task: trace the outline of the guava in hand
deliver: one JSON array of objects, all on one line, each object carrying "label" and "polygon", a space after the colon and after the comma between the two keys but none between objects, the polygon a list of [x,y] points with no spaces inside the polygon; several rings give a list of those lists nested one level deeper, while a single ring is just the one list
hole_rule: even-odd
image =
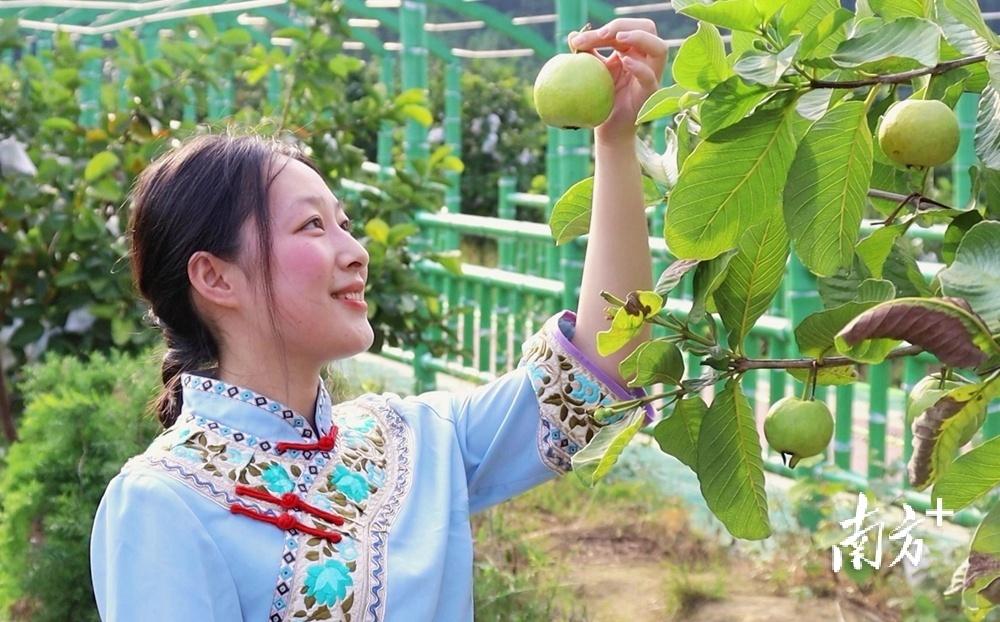
[{"label": "guava in hand", "polygon": [[614,103],[614,83],[610,73],[601,60],[589,53],[563,53],[555,56],[545,63],[535,81],[533,89],[534,105],[543,122],[554,127],[567,129],[594,128],[601,124],[610,116]]},{"label": "guava in hand", "polygon": [[959,143],[959,125],[955,113],[945,104],[937,100],[917,100],[909,99],[892,104],[885,113],[878,131],[879,146],[887,157],[900,164],[910,166],[937,166],[950,160],[955,153]]},{"label": "guava in hand", "polygon": [[822,453],[830,443],[834,429],[834,420],[828,408],[824,402],[813,400],[802,400],[794,396],[788,396],[774,403],[769,410],[764,422],[764,433],[769,446],[776,451],[788,456],[788,466],[794,468],[801,459]]}]

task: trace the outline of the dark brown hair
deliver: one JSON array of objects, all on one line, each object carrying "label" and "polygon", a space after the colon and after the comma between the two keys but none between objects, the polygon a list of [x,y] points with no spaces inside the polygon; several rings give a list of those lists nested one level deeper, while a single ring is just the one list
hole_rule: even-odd
[{"label": "dark brown hair", "polygon": [[139,292],[149,306],[149,320],[162,331],[167,347],[161,370],[163,388],[152,407],[164,428],[174,424],[182,407],[180,375],[219,361],[219,344],[216,335],[198,314],[193,303],[187,269],[189,259],[195,252],[205,251],[227,261],[242,262],[240,233],[244,223],[251,217],[256,224],[263,267],[263,284],[273,330],[276,326],[273,311],[273,287],[271,281],[271,238],[267,191],[280,170],[277,155],[296,159],[317,170],[315,165],[293,144],[254,135],[205,134],[192,137],[159,157],[139,175],[131,196],[132,205],[129,226],[132,275]]}]

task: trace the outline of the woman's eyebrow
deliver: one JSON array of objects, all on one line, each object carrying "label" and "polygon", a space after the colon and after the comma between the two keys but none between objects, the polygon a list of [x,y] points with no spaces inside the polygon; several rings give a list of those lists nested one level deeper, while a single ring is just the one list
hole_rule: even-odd
[{"label": "woman's eyebrow", "polygon": [[[311,195],[305,195],[293,200],[290,206],[293,213],[300,206],[312,206],[321,209],[331,205],[327,198],[320,195],[313,194]],[[334,214],[339,209],[347,218],[347,215],[344,204],[338,199],[334,198],[332,202]]]}]

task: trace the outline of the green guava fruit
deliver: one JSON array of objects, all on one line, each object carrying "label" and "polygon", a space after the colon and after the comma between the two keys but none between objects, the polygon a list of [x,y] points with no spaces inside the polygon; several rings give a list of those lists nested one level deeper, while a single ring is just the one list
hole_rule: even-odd
[{"label": "green guava fruit", "polygon": [[802,400],[794,396],[789,396],[776,401],[769,410],[763,425],[765,437],[770,447],[781,454],[790,456],[787,465],[793,469],[801,459],[817,455],[824,451],[832,439],[834,428],[834,420],[828,408],[824,402],[813,400]]},{"label": "green guava fruit", "polygon": [[[956,381],[952,379],[945,381],[944,388],[939,388],[941,378],[939,374],[932,374],[921,379],[912,389],[909,396],[909,403],[906,410],[906,424],[912,426],[914,420],[951,390],[967,384],[967,382]],[[981,426],[986,414],[985,403],[982,408],[976,412],[976,416],[968,423],[962,431],[960,438],[959,446],[963,446],[969,442]]]},{"label": "green guava fruit", "polygon": [[950,160],[955,153],[959,143],[959,125],[955,113],[945,104],[937,100],[917,100],[909,99],[892,104],[885,113],[878,131],[879,145],[887,157],[900,164],[911,166],[937,166]]},{"label": "green guava fruit", "polygon": [[589,53],[563,53],[555,56],[544,64],[534,83],[533,92],[534,105],[543,122],[550,126],[567,129],[594,128],[601,124],[610,116],[614,103],[615,91],[612,76],[601,60]]}]

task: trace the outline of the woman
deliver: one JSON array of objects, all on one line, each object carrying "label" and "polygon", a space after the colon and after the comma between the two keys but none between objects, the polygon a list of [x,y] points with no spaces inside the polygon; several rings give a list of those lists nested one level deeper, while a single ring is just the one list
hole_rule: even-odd
[{"label": "woman", "polygon": [[574,35],[572,45],[582,52],[612,46],[611,57],[600,56],[616,80],[616,103],[611,117],[595,131],[596,171],[593,212],[578,317],[568,310],[554,316],[524,344],[518,368],[464,396],[437,391],[411,397],[371,394],[335,405],[319,379],[324,364],[367,350],[374,338],[363,299],[369,254],[351,235],[347,214],[308,159],[291,147],[253,137],[200,136],[164,155],[143,172],[134,191],[131,230],[133,275],[169,345],[162,369],[164,387],[155,407],[166,430],[110,482],[96,516],[91,547],[93,580],[103,620],[450,620],[472,620],[472,539],[468,516],[569,470],[571,455],[592,437],[597,425],[590,416],[596,406],[644,394],[625,389],[616,367],[623,356],[598,358],[594,346],[596,332],[608,328],[599,291],[649,289],[651,272],[639,166],[634,153],[634,124],[639,107],[659,84],[668,49],[649,20],[619,19],[598,30]]}]

